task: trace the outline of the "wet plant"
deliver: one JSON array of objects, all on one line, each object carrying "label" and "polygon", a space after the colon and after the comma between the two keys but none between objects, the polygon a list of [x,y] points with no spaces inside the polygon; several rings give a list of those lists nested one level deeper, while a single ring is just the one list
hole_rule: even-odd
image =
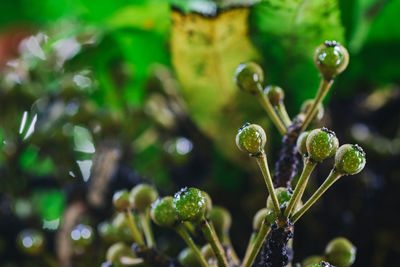
[{"label": "wet plant", "polygon": [[[316,49],[314,57],[315,63],[321,74],[321,83],[314,99],[305,102],[298,115],[291,119],[284,104],[284,89],[274,85],[269,85],[264,88],[264,76],[262,68],[254,62],[242,63],[236,70],[235,81],[240,89],[253,95],[261,104],[282,136],[282,147],[278,160],[275,165],[275,174],[270,171],[268,153],[265,148],[268,141],[267,135],[260,125],[247,123],[240,127],[236,136],[237,147],[257,163],[264,181],[268,195],[265,207],[256,213],[253,220],[253,231],[243,258],[238,257],[230,241],[229,232],[232,221],[229,211],[222,207],[212,205],[211,197],[205,192],[197,188],[183,188],[173,196],[158,197],[157,191],[149,185],[141,184],[129,191],[119,191],[114,194],[113,202],[117,212],[123,214],[134,243],[131,248],[118,242],[110,247],[107,253],[107,261],[103,266],[132,266],[145,263],[157,266],[240,266],[244,267],[255,266],[294,266],[292,244],[291,240],[295,237],[294,229],[299,220],[304,216],[332,185],[342,177],[359,173],[364,168],[366,161],[365,153],[361,147],[355,144],[346,144],[339,146],[339,140],[335,133],[325,127],[312,129],[308,126],[315,120],[320,120],[323,114],[322,102],[330,90],[336,76],[345,70],[349,61],[349,56],[345,47],[334,41],[327,41]],[[352,265],[355,259],[356,247],[343,236],[330,241],[323,255],[314,255],[295,265],[306,267],[332,266],[345,267]],[[166,256],[157,245],[149,218],[158,226],[169,228],[177,233],[188,246],[176,257]],[[324,181],[307,200],[302,198],[314,170],[318,165],[334,156],[334,163],[330,172]],[[303,169],[299,172],[299,156],[303,161]],[[296,183],[292,180],[298,175]]]}]

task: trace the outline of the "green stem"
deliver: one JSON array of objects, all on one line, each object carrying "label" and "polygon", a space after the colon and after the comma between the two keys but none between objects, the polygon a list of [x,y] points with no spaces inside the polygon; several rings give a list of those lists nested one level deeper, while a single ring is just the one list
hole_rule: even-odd
[{"label": "green stem", "polygon": [[342,176],[343,175],[337,172],[333,169],[330,173],[329,175],[323,183],[317,190],[310,198],[302,207],[302,208],[295,213],[292,218],[292,222],[294,223],[312,206],[323,194],[332,184]]},{"label": "green stem", "polygon": [[266,220],[264,220],[261,225],[260,230],[256,236],[256,239],[255,239],[250,251],[248,257],[244,259],[242,266],[243,267],[250,267],[253,263],[265,239],[270,231],[271,227],[266,222]]},{"label": "green stem", "polygon": [[155,247],[155,242],[154,237],[151,226],[150,221],[149,213],[149,209],[147,209],[143,212],[140,212],[139,215],[140,222],[146,239],[146,243],[149,248],[151,248]]},{"label": "green stem", "polygon": [[308,182],[309,178],[317,163],[307,158],[304,162],[304,167],[301,175],[296,186],[292,196],[284,212],[284,217],[288,218],[294,208],[297,207],[298,202],[300,201]]},{"label": "green stem", "polygon": [[127,218],[128,226],[130,229],[134,242],[136,242],[139,246],[143,246],[144,245],[144,241],[142,236],[136,224],[132,214],[130,210],[128,209],[124,212],[124,216]]},{"label": "green stem", "polygon": [[276,214],[281,214],[278,199],[274,190],[274,188],[271,175],[269,171],[268,165],[265,153],[260,154],[262,155],[256,157],[257,162],[262,173],[268,190],[269,194],[271,197]]},{"label": "green stem", "polygon": [[194,236],[196,236],[196,232],[195,228],[191,222],[185,221],[184,220],[183,224],[190,233],[191,234]]},{"label": "green stem", "polygon": [[191,250],[192,250],[202,267],[208,267],[207,261],[206,261],[202,255],[200,250],[194,242],[190,235],[188,233],[185,227],[181,224],[175,228],[176,231],[182,238],[186,243]]},{"label": "green stem", "polygon": [[250,255],[250,253],[252,250],[253,245],[258,233],[255,233],[253,232],[250,237],[246,250],[244,258],[243,263],[248,262],[248,259]]},{"label": "green stem", "polygon": [[284,124],[285,124],[286,128],[288,128],[291,124],[292,123],[290,118],[285,107],[285,106],[283,102],[280,102],[278,106],[276,108],[278,112],[281,117]]},{"label": "green stem", "polygon": [[318,106],[323,100],[331,87],[333,83],[333,80],[329,80],[329,81],[322,78],[319,88],[313,103],[311,107],[308,111],[306,115],[302,126],[301,131],[304,131],[315,116],[317,114],[318,110]]},{"label": "green stem", "polygon": [[261,104],[263,106],[270,118],[277,128],[281,135],[285,135],[287,130],[285,126],[275,111],[267,96],[263,93],[263,88],[262,90],[261,84],[259,84],[258,97]]},{"label": "green stem", "polygon": [[212,248],[217,259],[219,267],[228,267],[229,265],[227,260],[225,254],[224,250],[215,232],[210,225],[206,219],[205,219],[200,223],[200,227],[207,241],[208,241]]}]

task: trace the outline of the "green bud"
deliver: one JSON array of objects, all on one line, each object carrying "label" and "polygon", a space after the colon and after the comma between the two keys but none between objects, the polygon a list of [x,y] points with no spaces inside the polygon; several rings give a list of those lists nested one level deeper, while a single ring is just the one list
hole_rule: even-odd
[{"label": "green bud", "polygon": [[366,163],[366,158],[365,153],[361,147],[357,145],[346,144],[339,147],[335,156],[335,170],[345,175],[353,175],[359,173],[364,167]]},{"label": "green bud", "polygon": [[195,188],[189,188],[189,189],[185,187],[175,194],[173,202],[176,211],[179,219],[183,221],[199,222],[199,221],[204,219],[206,212],[207,208],[207,204],[206,197],[203,191]]},{"label": "green bud", "polygon": [[227,233],[228,232],[231,225],[232,219],[230,214],[228,210],[224,208],[219,206],[215,206],[211,211],[209,217],[218,235],[222,235]]},{"label": "green bud", "polygon": [[347,239],[343,237],[339,237],[334,239],[329,242],[325,250],[325,254],[328,261],[332,264],[338,267],[347,267],[353,264],[355,260],[356,256],[356,247]]},{"label": "green bud", "polygon": [[[275,189],[276,196],[277,196],[280,207],[284,207],[283,206],[288,204],[288,203],[291,198],[292,194],[287,188],[283,187],[280,187]],[[274,208],[274,207],[271,196],[268,196],[266,204],[267,209],[269,210],[273,210]]]},{"label": "green bud", "polygon": [[118,242],[109,247],[108,251],[107,249],[106,257],[107,261],[112,263],[115,264],[115,263],[119,264],[120,262],[120,258],[124,256],[132,257],[136,257],[134,253],[128,246],[121,242]]},{"label": "green bud", "polygon": [[201,267],[201,265],[194,252],[188,247],[184,249],[179,253],[178,258],[179,263],[186,267]]},{"label": "green bud", "polygon": [[264,89],[264,93],[268,98],[271,104],[276,107],[277,106],[283,101],[284,97],[284,92],[282,88],[278,86],[268,86]]},{"label": "green bud", "polygon": [[175,226],[178,222],[178,219],[176,211],[173,202],[173,197],[169,196],[163,198],[158,200],[152,204],[151,215],[152,220],[158,225],[164,227],[171,227]]},{"label": "green bud", "polygon": [[[314,102],[314,99],[309,99],[304,102],[303,103],[300,110],[300,113],[304,115],[308,113],[309,109],[310,109]],[[319,103],[317,107],[317,114],[315,118],[318,120],[320,120],[323,118],[324,114],[324,108],[322,104],[323,103]]]},{"label": "green bud", "polygon": [[201,253],[203,257],[204,257],[207,262],[208,262],[213,259],[217,259],[216,258],[215,254],[210,244],[207,244],[201,248]]},{"label": "green bud", "polygon": [[263,153],[267,138],[265,132],[261,126],[254,124],[247,123],[239,129],[236,138],[236,143],[239,149],[250,154],[251,156],[255,156],[261,153]]},{"label": "green bud", "polygon": [[132,241],[132,237],[128,224],[126,216],[125,217],[123,213],[117,213],[115,217],[114,217],[112,221],[112,225],[116,232],[114,238],[118,239],[116,240],[121,240],[129,242],[130,241]]},{"label": "green bud", "polygon": [[324,128],[320,129],[315,129],[309,133],[307,138],[306,143],[308,154],[313,161],[321,162],[326,159],[329,158],[335,154],[339,145],[339,142],[334,132]]},{"label": "green bud", "polygon": [[278,216],[274,210],[268,210],[266,215],[265,217],[268,223],[271,224],[272,224],[276,221],[277,217]]},{"label": "green bud", "polygon": [[208,218],[210,214],[213,207],[212,202],[212,200],[210,196],[207,192],[203,191],[204,194],[206,199],[206,217]]},{"label": "green bud", "polygon": [[314,54],[314,61],[322,76],[327,80],[331,80],[337,75],[343,72],[346,68],[349,62],[349,55],[347,49],[335,41],[325,41],[325,43],[317,47]]},{"label": "green bud", "polygon": [[77,247],[81,248],[85,248],[91,245],[93,241],[94,237],[94,235],[92,227],[88,225],[80,224],[79,224],[71,231],[70,236],[73,244]]},{"label": "green bud", "polygon": [[259,91],[264,80],[264,76],[263,71],[259,65],[253,62],[247,62],[249,63],[244,63],[239,65],[236,70],[234,80],[238,87],[242,90],[250,93],[255,94]]},{"label": "green bud", "polygon": [[45,247],[45,238],[42,232],[32,229],[26,229],[28,230],[24,230],[18,234],[17,239],[17,244],[19,249],[24,253],[28,255],[38,255],[42,253]]},{"label": "green bud", "polygon": [[137,185],[133,188],[132,189],[130,193],[130,200],[132,207],[136,209],[141,211],[146,209],[150,207],[152,203],[156,201],[158,197],[158,194],[155,188],[147,184],[140,184],[138,185]]},{"label": "green bud", "polygon": [[253,231],[258,232],[261,226],[263,220],[265,219],[268,212],[268,210],[267,208],[263,208],[258,211],[253,218]]},{"label": "green bud", "polygon": [[123,211],[129,208],[130,206],[129,196],[130,197],[128,190],[121,190],[116,192],[115,192],[113,196],[113,204],[116,210],[121,211]]},{"label": "green bud", "polygon": [[301,265],[303,267],[311,267],[315,265],[315,264],[319,264],[320,262],[324,260],[324,257],[323,257],[319,255],[312,255],[303,260],[303,261]]},{"label": "green bud", "polygon": [[306,141],[309,134],[309,131],[304,131],[306,132],[301,133],[297,140],[297,144],[296,144],[298,152],[302,155],[302,156],[307,155],[308,151],[307,153]]}]

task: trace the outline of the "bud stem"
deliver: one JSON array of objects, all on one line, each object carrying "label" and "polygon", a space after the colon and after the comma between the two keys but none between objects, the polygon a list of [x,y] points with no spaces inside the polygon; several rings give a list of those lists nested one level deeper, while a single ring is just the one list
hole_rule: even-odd
[{"label": "bud stem", "polygon": [[255,239],[250,246],[250,251],[247,258],[245,256],[245,258],[242,264],[242,267],[250,267],[253,263],[264,241],[271,229],[270,225],[266,223],[266,220],[263,220],[259,231],[256,235]]},{"label": "bud stem", "polygon": [[196,257],[199,261],[202,267],[208,267],[208,265],[206,261],[202,255],[199,249],[185,228],[182,224],[179,224],[175,229],[176,231],[182,238],[193,252]]},{"label": "bud stem", "polygon": [[302,207],[302,208],[295,213],[292,218],[292,222],[294,223],[312,206],[324,193],[331,185],[339,179],[342,175],[333,169],[323,183],[317,190],[310,198]]},{"label": "bud stem", "polygon": [[259,100],[266,111],[270,118],[277,128],[281,135],[285,135],[287,130],[285,126],[275,111],[267,96],[263,93],[263,88],[262,90],[261,84],[258,84],[259,89],[257,92]]},{"label": "bud stem", "polygon": [[291,124],[292,123],[290,118],[288,114],[285,106],[283,102],[280,102],[278,106],[276,107],[277,111],[279,114],[282,120],[285,125],[286,128],[288,128]]},{"label": "bud stem", "polygon": [[143,231],[146,241],[146,243],[149,248],[153,248],[155,245],[154,235],[153,234],[150,222],[149,212],[149,208],[144,211],[139,213],[139,217],[140,221]]},{"label": "bud stem", "polygon": [[248,262],[248,259],[250,255],[250,253],[252,250],[253,245],[255,240],[257,236],[257,233],[255,232],[253,232],[250,237],[246,250],[244,258],[243,263]]},{"label": "bud stem", "polygon": [[274,188],[271,175],[269,170],[267,161],[265,153],[260,154],[262,155],[256,157],[257,162],[262,173],[268,190],[269,194],[271,197],[276,214],[281,214],[280,208],[279,204],[278,199],[274,190]]},{"label": "bud stem", "polygon": [[323,100],[327,94],[333,83],[333,79],[331,80],[327,80],[323,78],[322,79],[319,88],[312,105],[310,109],[308,111],[306,115],[302,126],[301,131],[304,131],[315,116],[317,114],[318,110],[318,106]]},{"label": "bud stem", "polygon": [[289,217],[289,216],[294,208],[297,207],[298,202],[300,201],[308,182],[309,178],[317,163],[311,160],[310,160],[309,157],[305,158],[303,170],[301,175],[298,181],[292,196],[284,212],[284,216],[285,218]]},{"label": "bud stem", "polygon": [[219,267],[229,267],[228,261],[227,261],[224,250],[216,234],[206,219],[205,219],[200,223],[200,227],[207,241],[208,241],[212,248],[217,259]]},{"label": "bud stem", "polygon": [[124,212],[124,216],[127,218],[128,226],[130,229],[133,240],[140,246],[144,246],[144,241],[142,236],[140,232],[139,231],[132,214],[129,208]]}]

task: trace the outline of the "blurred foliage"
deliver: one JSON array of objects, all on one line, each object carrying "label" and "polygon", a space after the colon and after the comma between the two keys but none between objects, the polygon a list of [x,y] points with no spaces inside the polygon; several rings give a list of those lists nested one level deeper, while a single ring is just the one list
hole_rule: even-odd
[{"label": "blurred foliage", "polygon": [[[7,66],[0,66],[0,152],[1,191],[9,202],[28,199],[35,208],[33,217],[37,227],[43,227],[45,221],[52,221],[62,217],[68,202],[63,190],[66,185],[83,182],[89,179],[92,160],[100,145],[111,140],[123,149],[123,162],[153,182],[165,193],[173,192],[177,186],[202,184],[220,197],[219,201],[236,210],[242,195],[247,200],[240,204],[244,211],[237,211],[242,217],[250,216],[256,209],[252,203],[263,201],[264,192],[245,167],[231,162],[239,157],[233,142],[236,128],[248,120],[268,126],[265,116],[255,99],[237,90],[232,80],[234,70],[241,61],[257,60],[266,71],[266,84],[277,84],[285,88],[287,108],[292,116],[297,113],[302,102],[314,95],[319,82],[318,73],[312,61],[313,49],[326,39],[334,39],[346,44],[351,55],[349,69],[334,83],[333,94],[345,99],[377,90],[399,91],[400,65],[400,31],[397,25],[400,12],[400,1],[390,0],[265,0],[261,1],[245,0],[135,0],[98,1],[92,0],[49,0],[39,1],[16,0],[3,2],[0,11],[0,37],[0,56],[13,61]],[[269,129],[269,149],[272,155],[280,145],[278,135]],[[7,42],[15,38],[14,33],[27,37],[21,46]],[[237,225],[246,225],[241,218]],[[228,201],[233,195],[237,201]],[[4,56],[3,51],[12,51]],[[233,238],[241,239],[242,235]]]}]

